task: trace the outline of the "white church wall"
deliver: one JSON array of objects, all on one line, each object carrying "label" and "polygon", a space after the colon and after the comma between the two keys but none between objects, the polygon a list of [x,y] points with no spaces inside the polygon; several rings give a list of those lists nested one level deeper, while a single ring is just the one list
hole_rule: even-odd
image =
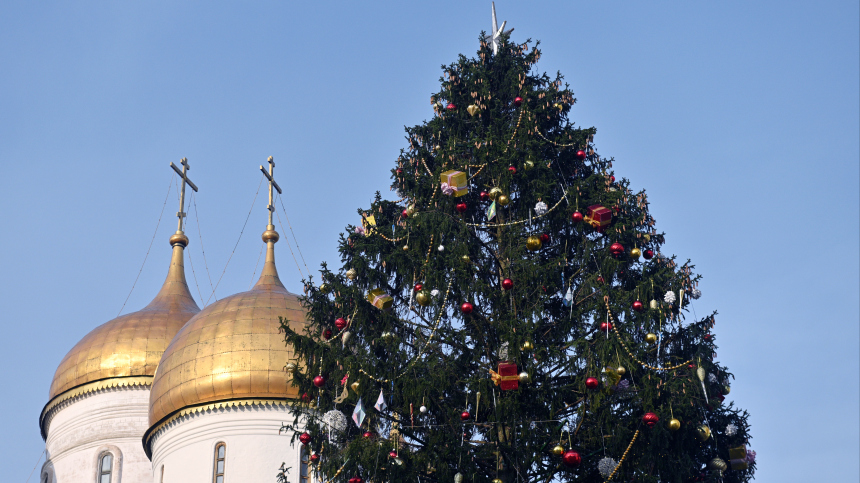
[{"label": "white church wall", "polygon": [[275,483],[278,470],[283,463],[292,468],[288,474],[290,483],[310,483],[311,479],[301,479],[301,444],[290,445],[290,435],[278,433],[283,423],[292,424],[294,417],[288,407],[254,405],[214,409],[181,417],[155,433],[151,443],[153,483],[214,483],[216,446],[221,442],[226,445],[223,483],[241,483],[252,482]]},{"label": "white church wall", "polygon": [[46,446],[47,450],[47,460],[40,473],[40,483],[48,476],[48,483],[82,483],[97,482],[98,470],[102,455],[108,453],[112,454],[110,483],[152,483],[151,465],[142,448],[141,438],[148,427],[149,388],[138,386],[105,389],[78,397],[63,403],[55,409],[48,426]]}]

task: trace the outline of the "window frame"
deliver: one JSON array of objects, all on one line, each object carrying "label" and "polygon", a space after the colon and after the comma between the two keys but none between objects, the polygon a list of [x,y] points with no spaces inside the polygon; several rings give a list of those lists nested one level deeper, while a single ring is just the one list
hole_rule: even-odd
[{"label": "window frame", "polygon": [[[226,442],[217,442],[214,449],[213,468],[213,475],[212,482],[215,483],[224,483],[225,479],[226,467]],[[218,464],[220,461],[222,464],[222,470],[219,474],[218,469]],[[223,457],[219,457],[219,450],[223,447]],[[218,480],[219,475],[221,478],[220,482]]]},{"label": "window frame", "polygon": [[[96,479],[96,483],[102,483],[103,476],[108,475],[108,483],[113,483],[114,467],[114,463],[115,457],[110,451],[106,451],[101,454],[98,459],[97,474]],[[106,458],[110,458],[108,465],[109,467],[108,469],[104,469],[104,463]]]},{"label": "window frame", "polygon": [[306,445],[302,445],[300,452],[299,479],[299,483],[311,483],[311,467],[310,452]]}]

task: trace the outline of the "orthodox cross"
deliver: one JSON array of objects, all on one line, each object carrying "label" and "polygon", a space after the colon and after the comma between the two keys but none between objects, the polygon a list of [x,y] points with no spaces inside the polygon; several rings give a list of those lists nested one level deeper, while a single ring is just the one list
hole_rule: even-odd
[{"label": "orthodox cross", "polygon": [[269,181],[269,185],[268,189],[269,193],[269,203],[267,207],[269,212],[268,219],[268,224],[273,226],[273,214],[274,210],[273,197],[273,188],[277,190],[279,194],[283,194],[281,189],[274,179],[274,170],[275,164],[272,155],[268,157],[269,168],[268,172],[261,164],[260,169]]},{"label": "orthodox cross", "polygon": [[196,193],[198,190],[197,186],[187,177],[187,171],[190,170],[190,165],[187,161],[187,158],[182,158],[181,162],[182,168],[181,170],[174,164],[171,161],[170,166],[182,179],[181,183],[179,211],[176,216],[179,218],[178,225],[178,231],[182,233],[183,225],[183,219],[187,216],[184,211],[185,189],[186,184],[192,188]]},{"label": "orthodox cross", "polygon": [[484,37],[484,41],[491,41],[491,43],[494,55],[497,55],[500,44],[501,35],[509,35],[514,29],[504,30],[506,24],[505,20],[499,28],[497,25],[496,12],[494,2],[492,2],[492,32]]}]

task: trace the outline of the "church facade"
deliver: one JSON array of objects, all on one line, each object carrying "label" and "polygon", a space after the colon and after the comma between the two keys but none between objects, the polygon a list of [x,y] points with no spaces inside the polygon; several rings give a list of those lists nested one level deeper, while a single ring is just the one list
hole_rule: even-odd
[{"label": "church facade", "polygon": [[[291,444],[291,435],[281,433],[281,426],[294,420],[291,405],[299,396],[284,367],[295,359],[283,340],[279,317],[287,319],[294,330],[307,323],[298,296],[287,291],[279,279],[275,263],[274,246],[279,237],[272,222],[271,207],[263,241],[266,245],[266,258],[260,278],[251,290],[224,298],[200,310],[186,284],[183,254],[189,242],[182,229],[185,184],[195,187],[187,177],[188,163],[183,159],[183,170],[173,167],[183,178],[178,230],[171,236],[172,256],[166,281],[151,303],[139,311],[118,317],[93,329],[62,360],[51,383],[48,400],[38,422],[48,455],[39,475],[39,483],[203,483],[274,482],[280,466],[291,467],[290,482],[311,483],[307,454],[299,443]],[[273,178],[274,162],[269,158],[269,207],[273,206],[272,188],[280,190]]]}]

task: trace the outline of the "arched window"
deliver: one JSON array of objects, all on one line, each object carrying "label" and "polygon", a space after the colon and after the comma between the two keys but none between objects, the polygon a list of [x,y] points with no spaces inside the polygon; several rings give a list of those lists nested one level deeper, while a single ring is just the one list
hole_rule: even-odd
[{"label": "arched window", "polygon": [[110,453],[106,453],[101,456],[99,464],[99,474],[98,483],[111,483],[112,479],[112,471],[113,455]]},{"label": "arched window", "polygon": [[215,448],[214,463],[214,474],[213,483],[224,483],[224,470],[225,466],[226,444],[222,442],[217,444]]}]

